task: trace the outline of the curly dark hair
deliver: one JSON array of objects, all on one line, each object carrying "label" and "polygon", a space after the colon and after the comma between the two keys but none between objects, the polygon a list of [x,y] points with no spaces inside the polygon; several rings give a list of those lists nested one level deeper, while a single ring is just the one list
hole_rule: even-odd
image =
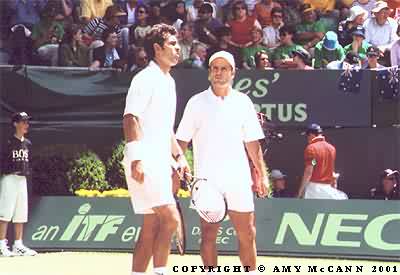
[{"label": "curly dark hair", "polygon": [[158,44],[160,47],[164,47],[164,44],[167,39],[170,35],[176,35],[177,33],[176,29],[173,26],[162,23],[161,24],[157,24],[153,26],[151,30],[146,36],[144,43],[144,47],[149,59],[151,60],[154,59],[155,55],[154,44]]}]

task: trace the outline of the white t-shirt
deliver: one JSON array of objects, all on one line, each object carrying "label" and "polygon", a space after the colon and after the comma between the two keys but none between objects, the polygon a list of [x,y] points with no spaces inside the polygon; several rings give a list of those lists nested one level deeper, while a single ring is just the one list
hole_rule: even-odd
[{"label": "white t-shirt", "polygon": [[193,141],[195,175],[199,177],[207,178],[207,182],[222,187],[228,184],[252,184],[249,165],[244,145],[245,142],[255,141],[264,137],[263,132],[257,117],[256,111],[253,104],[248,96],[235,90],[231,90],[228,96],[222,99],[214,94],[210,88],[205,91],[193,96],[188,102],[186,107],[176,135],[178,139],[186,142]]},{"label": "white t-shirt", "polygon": [[169,73],[165,74],[155,62],[151,61],[147,67],[133,77],[126,99],[126,103],[124,115],[131,114],[138,117],[140,125],[143,135],[141,139],[141,145],[146,156],[142,160],[145,172],[146,172],[157,170],[157,174],[160,172],[164,175],[164,173],[171,174],[171,168],[170,164],[171,154],[171,141],[176,109],[176,95],[175,82]]}]

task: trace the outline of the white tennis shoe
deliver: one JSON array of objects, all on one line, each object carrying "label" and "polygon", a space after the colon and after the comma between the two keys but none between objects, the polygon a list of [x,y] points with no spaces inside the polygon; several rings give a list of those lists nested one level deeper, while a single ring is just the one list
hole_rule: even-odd
[{"label": "white tennis shoe", "polygon": [[29,248],[23,245],[21,245],[17,246],[13,245],[12,253],[13,253],[17,256],[34,256],[38,254],[35,250]]},{"label": "white tennis shoe", "polygon": [[3,244],[1,245],[0,246],[0,257],[11,257],[16,256],[14,252],[10,251],[10,250],[7,244]]}]

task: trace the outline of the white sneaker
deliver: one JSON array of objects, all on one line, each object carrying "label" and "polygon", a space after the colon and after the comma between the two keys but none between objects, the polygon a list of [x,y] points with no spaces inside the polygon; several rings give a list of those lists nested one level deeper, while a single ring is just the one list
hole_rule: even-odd
[{"label": "white sneaker", "polygon": [[0,245],[0,257],[11,257],[16,256],[14,252],[10,251],[10,250],[7,244],[3,244],[5,245]]},{"label": "white sneaker", "polygon": [[24,245],[20,246],[16,247],[18,246],[13,245],[12,253],[13,253],[17,256],[34,256],[38,254],[36,251],[25,246]]}]

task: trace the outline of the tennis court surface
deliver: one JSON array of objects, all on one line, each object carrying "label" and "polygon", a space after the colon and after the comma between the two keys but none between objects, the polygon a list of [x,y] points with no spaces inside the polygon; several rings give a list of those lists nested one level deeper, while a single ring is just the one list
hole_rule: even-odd
[{"label": "tennis court surface", "polygon": [[[0,275],[130,275],[131,253],[64,252],[58,252],[56,253],[42,253],[35,257],[26,257],[0,258]],[[400,274],[400,260],[396,262],[353,260],[325,259],[303,258],[275,257],[270,257],[258,256],[258,264],[266,270],[257,274],[374,274]],[[200,255],[187,255],[183,256],[175,255],[171,255],[169,263],[169,275],[198,274],[207,274],[200,270],[201,260]],[[219,263],[221,271],[213,274],[242,274],[237,272],[233,272],[234,266],[241,266],[237,256],[219,256]],[[197,266],[197,271],[191,272],[192,266]],[[149,268],[147,274],[152,274],[152,269]],[[229,269],[229,272],[223,272],[224,268]],[[173,268],[178,271],[174,273]]]}]

